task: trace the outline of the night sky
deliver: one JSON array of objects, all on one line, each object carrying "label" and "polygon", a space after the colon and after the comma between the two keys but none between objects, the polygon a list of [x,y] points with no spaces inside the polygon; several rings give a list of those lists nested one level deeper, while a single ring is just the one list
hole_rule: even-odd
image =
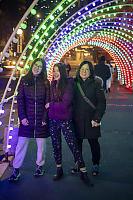
[{"label": "night sky", "polygon": [[1,18],[5,17],[7,18],[16,20],[16,16],[21,16],[31,4],[34,1],[32,0],[0,0],[0,18],[3,17]]},{"label": "night sky", "polygon": [[0,40],[5,39],[6,41],[8,37],[9,39],[9,35],[11,35],[13,27],[15,28],[19,21],[22,17],[26,11],[29,6],[30,6],[33,1],[34,0],[0,0]]},{"label": "night sky", "polygon": [[[0,51],[2,50],[9,38],[13,31],[13,28],[15,28],[20,20],[23,16],[26,11],[32,3],[35,0],[0,0]],[[46,17],[54,8],[57,4],[57,0],[44,0],[43,3],[45,11],[45,13],[43,9],[43,17]],[[34,22],[33,21],[33,26],[35,26]],[[2,43],[4,42],[5,44]]]}]

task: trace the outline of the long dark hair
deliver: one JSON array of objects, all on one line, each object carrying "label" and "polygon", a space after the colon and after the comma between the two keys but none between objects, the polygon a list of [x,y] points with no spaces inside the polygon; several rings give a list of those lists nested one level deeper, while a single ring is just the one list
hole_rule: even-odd
[{"label": "long dark hair", "polygon": [[[64,64],[60,62],[60,63],[55,64],[54,68],[56,66],[57,66],[59,70],[60,74],[60,80],[59,78],[58,83],[55,83],[57,84],[56,87],[56,97],[57,101],[61,100],[61,99],[63,95],[68,82],[67,75],[66,71],[65,66]],[[51,96],[53,100],[54,96],[54,92],[55,82],[57,81],[54,81],[54,78],[51,83]]]},{"label": "long dark hair", "polygon": [[44,60],[45,59],[40,58],[36,58],[32,63],[30,68],[26,76],[25,75],[26,81],[27,81],[29,85],[33,85],[34,83],[34,79],[32,71],[33,66],[37,61],[41,61],[42,63],[42,70],[40,74],[39,75],[39,76],[43,82],[46,87],[50,86],[49,85],[49,82],[47,78],[46,64]]},{"label": "long dark hair", "polygon": [[80,69],[81,69],[83,65],[88,64],[90,70],[90,74],[89,78],[95,79],[94,78],[94,71],[92,63],[88,61],[82,61],[84,62],[80,62],[82,63],[80,64],[78,69],[76,73],[76,80],[79,80],[77,81],[81,80],[80,73]]}]

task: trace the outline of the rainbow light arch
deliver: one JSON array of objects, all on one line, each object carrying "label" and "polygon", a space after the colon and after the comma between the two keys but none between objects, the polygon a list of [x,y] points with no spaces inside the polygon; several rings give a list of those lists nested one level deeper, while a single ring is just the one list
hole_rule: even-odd
[{"label": "rainbow light arch", "polygon": [[[125,58],[124,62],[122,59],[125,54],[122,54],[121,51],[119,53],[119,49],[117,43],[119,43],[119,41],[115,41],[108,37],[100,37],[98,38],[86,38],[79,40],[78,40],[73,44],[72,45],[69,41],[69,48],[67,45],[66,51],[64,48],[64,51],[59,50],[59,52],[55,58],[54,59],[51,66],[50,73],[50,78],[52,78],[52,68],[56,62],[59,62],[60,60],[67,52],[68,51],[76,46],[78,46],[82,44],[86,44],[88,41],[88,45],[101,47],[102,48],[110,54],[114,59],[118,67],[121,63],[122,67],[125,62],[126,65],[125,66],[127,70],[127,75],[123,76],[123,80],[125,80],[125,85],[126,84],[130,86],[131,85],[132,73],[132,69],[128,70],[128,66],[130,65],[130,61],[125,57]],[[121,73],[123,74],[124,69],[121,67]],[[106,42],[107,40],[109,45],[106,45]],[[121,47],[122,51],[124,51],[124,48]],[[127,83],[126,81],[127,79],[128,81]],[[117,55],[117,56],[115,55],[116,53]],[[120,79],[120,76],[119,77]]]},{"label": "rainbow light arch", "polygon": [[[15,121],[12,120],[14,111],[14,105],[16,101],[17,89],[21,79],[26,73],[30,66],[30,64],[35,57],[43,57],[47,64],[47,70],[50,81],[52,76],[52,70],[55,63],[60,61],[63,56],[71,49],[82,44],[85,44],[93,46],[97,46],[105,50],[114,60],[116,64],[118,73],[118,80],[128,88],[132,88],[133,78],[133,60],[132,56],[133,52],[133,37],[132,33],[133,27],[133,5],[131,0],[96,0],[89,3],[88,4],[81,0],[82,6],[79,6],[79,0],[61,0],[58,4],[46,18],[40,18],[34,30],[31,34],[30,38],[18,59],[16,65],[8,82],[7,86],[0,103],[0,113],[4,114],[3,109],[6,102],[12,100],[8,126],[8,132],[9,136]],[[0,58],[0,61],[6,59],[7,55],[9,56],[9,49],[13,41],[17,36],[17,31],[19,27],[25,32],[28,25],[28,20],[35,19],[38,12],[43,4],[43,0],[34,0],[32,4],[18,24],[15,30],[6,45]],[[16,75],[19,70],[20,74],[13,96],[8,95],[8,91],[10,91],[12,83],[16,78]],[[22,60],[24,64],[21,68],[20,63]]]},{"label": "rainbow light arch", "polygon": [[[82,33],[85,28],[91,27],[86,31],[92,31],[96,30],[98,35],[99,30],[102,34],[102,30],[105,27],[111,32],[112,25],[106,25],[112,23],[117,26],[113,26],[114,32],[118,29],[123,30],[122,35],[118,30],[117,34],[111,33],[114,37],[120,37],[124,34],[125,38],[123,36],[122,40],[130,41],[125,43],[125,46],[129,46],[129,48],[133,48],[131,42],[133,39],[131,35],[132,23],[127,24],[123,23],[123,26],[127,25],[127,29],[121,27],[122,23],[118,22],[112,20],[117,19],[118,21],[122,20],[132,22],[132,13],[123,11],[124,7],[125,8],[130,11],[132,7],[131,1],[127,1],[125,0],[121,1],[97,0],[90,3],[79,10],[67,19],[66,19],[64,23],[59,26],[57,31],[53,31],[50,36],[48,32],[50,29],[54,29],[54,24],[62,19],[59,18],[66,12],[72,9],[78,1],[77,0],[71,1],[73,0],[69,0],[65,1],[61,1],[58,5],[41,24],[40,24],[28,43],[25,48],[17,63],[18,65],[22,59],[25,63],[25,66],[23,72],[24,74],[25,69],[28,69],[32,60],[36,57],[46,57],[48,61],[47,64],[49,77],[51,77],[51,72],[50,68],[52,63],[52,58],[54,61],[54,56],[52,56],[50,52],[52,51],[52,54],[55,55],[59,47],[62,42],[70,42],[71,39],[76,32],[80,37],[80,32]],[[54,43],[60,42],[56,46],[56,52],[49,46],[56,44]],[[62,31],[67,37],[65,41],[60,35]],[[130,61],[131,59],[131,67],[132,65],[132,60],[129,52],[128,55]],[[131,83],[126,86],[131,88]],[[119,15],[124,15],[123,18]],[[48,39],[45,38],[49,35]],[[57,15],[57,11],[60,13]],[[18,68],[19,70],[19,66],[15,66]],[[110,18],[113,16],[115,18]],[[94,22],[96,24],[93,26]],[[99,27],[99,23],[101,24]],[[123,33],[126,32],[127,30],[127,33]],[[126,81],[123,82],[126,83]]]}]

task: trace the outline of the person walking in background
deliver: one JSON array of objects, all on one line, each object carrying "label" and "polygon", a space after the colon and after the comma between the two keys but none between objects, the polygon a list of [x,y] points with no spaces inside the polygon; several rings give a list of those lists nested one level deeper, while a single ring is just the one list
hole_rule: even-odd
[{"label": "person walking in background", "polygon": [[75,161],[76,161],[80,171],[80,177],[83,182],[89,186],[93,186],[92,185],[88,177],[84,161],[83,160],[82,156],[78,148],[78,146],[73,127],[72,120],[72,113],[73,91],[73,79],[67,78],[66,69],[65,70],[65,65],[61,63],[59,63],[54,66],[53,71],[53,79],[51,83],[51,99],[50,103],[47,103],[45,107],[48,109],[49,107],[49,120],[51,139],[52,139],[53,151],[54,156],[57,167],[57,172],[53,179],[55,181],[59,180],[62,178],[63,174],[62,164],[61,139],[61,132],[62,132],[67,143],[74,157]]},{"label": "person walking in background", "polygon": [[[99,174],[100,152],[100,145],[98,139],[101,136],[100,127],[101,120],[105,112],[106,106],[106,101],[104,91],[102,86],[102,82],[99,78],[95,78],[92,63],[88,61],[83,61],[80,65],[78,69],[74,83],[74,89],[73,110],[73,119],[76,135],[80,149],[80,150],[82,154],[82,144],[84,139],[87,139],[90,145],[91,150],[92,154],[92,160],[93,164],[92,171],[92,175],[94,175],[95,176]],[[78,166],[76,164],[75,166],[71,171],[72,174],[74,174],[80,170],[76,167]]]},{"label": "person walking in background", "polygon": [[100,77],[101,79],[102,77],[103,83],[103,87],[105,91],[106,89],[106,83],[107,79],[109,79],[111,75],[109,67],[106,65],[105,64],[105,56],[101,56],[100,60],[98,64],[94,66],[94,71],[95,75]]},{"label": "person walking in background", "polygon": [[112,65],[111,65],[109,60],[107,60],[107,65],[109,66],[110,72],[111,75],[109,79],[107,79],[106,84],[106,93],[109,92],[110,92],[111,85],[112,77],[113,72],[114,74],[114,69]]},{"label": "person walking in background", "polygon": [[70,63],[69,65],[67,58],[66,60],[65,58],[64,62],[67,74],[68,78],[69,77],[69,73],[71,69]]},{"label": "person walking in background", "polygon": [[13,173],[9,179],[7,179],[11,182],[17,181],[19,179],[20,175],[19,169],[22,165],[23,161],[25,157],[29,142],[30,138],[36,138],[37,147],[37,151],[36,170],[34,174],[34,176],[39,177],[37,176],[42,176],[44,172],[43,169],[43,165],[45,164],[46,146],[46,138],[50,136],[48,122],[48,116],[47,111],[45,108],[45,104],[50,101],[49,100],[50,95],[49,92],[50,86],[49,82],[47,78],[46,67],[45,61],[39,58],[38,58],[34,60],[28,73],[25,77],[23,77],[18,88],[17,105],[18,103],[18,114],[20,122],[19,130],[18,135],[18,142],[15,153],[15,157],[13,161],[13,169],[14,167]]}]

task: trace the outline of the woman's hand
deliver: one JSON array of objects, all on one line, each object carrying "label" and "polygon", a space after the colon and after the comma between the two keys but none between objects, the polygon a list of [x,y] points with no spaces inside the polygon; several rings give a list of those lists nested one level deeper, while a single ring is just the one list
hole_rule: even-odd
[{"label": "woman's hand", "polygon": [[45,106],[46,110],[47,109],[49,108],[49,104],[48,102]]},{"label": "woman's hand", "polygon": [[97,121],[92,120],[91,123],[92,123],[92,127],[96,127],[100,126],[100,123],[95,122]]},{"label": "woman's hand", "polygon": [[21,121],[24,126],[28,126],[29,124],[29,120],[28,122],[27,118],[25,118],[22,120]]},{"label": "woman's hand", "polygon": [[42,122],[42,126],[45,126],[47,123],[43,121]]}]

